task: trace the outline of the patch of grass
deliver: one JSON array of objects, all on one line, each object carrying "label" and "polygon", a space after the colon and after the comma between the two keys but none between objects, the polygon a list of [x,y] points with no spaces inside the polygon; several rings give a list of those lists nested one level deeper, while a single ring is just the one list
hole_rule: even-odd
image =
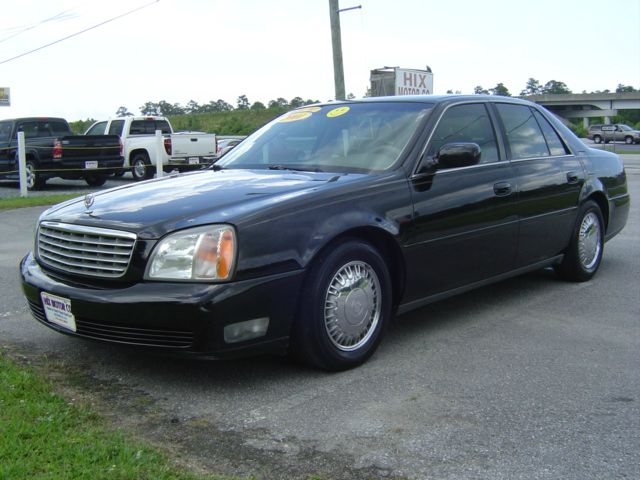
[{"label": "patch of grass", "polygon": [[104,420],[85,406],[71,403],[53,392],[51,385],[28,368],[17,365],[0,352],[0,479],[137,479],[214,480],[222,477],[196,475],[172,464],[162,453],[143,444],[130,440],[121,432],[111,430],[105,426]]},{"label": "patch of grass", "polygon": [[27,207],[47,205],[51,205],[65,201],[80,196],[77,192],[72,194],[61,194],[42,196],[20,197],[4,198],[0,199],[0,210],[4,210]]}]

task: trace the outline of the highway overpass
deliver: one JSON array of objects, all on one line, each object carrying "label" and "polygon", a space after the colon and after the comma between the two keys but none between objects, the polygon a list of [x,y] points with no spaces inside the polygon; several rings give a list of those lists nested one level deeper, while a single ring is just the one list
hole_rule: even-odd
[{"label": "highway overpass", "polygon": [[583,118],[584,127],[588,129],[589,123],[589,118],[598,117],[604,117],[606,123],[611,123],[611,117],[617,115],[619,110],[632,109],[640,109],[640,92],[627,92],[623,93],[568,94],[555,94],[533,95],[521,97],[542,105],[549,110],[560,117],[567,119],[579,118]]}]

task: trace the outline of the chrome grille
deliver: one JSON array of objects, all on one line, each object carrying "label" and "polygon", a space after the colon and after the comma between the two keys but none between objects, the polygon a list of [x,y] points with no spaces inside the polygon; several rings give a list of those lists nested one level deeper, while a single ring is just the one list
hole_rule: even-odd
[{"label": "chrome grille", "polygon": [[103,278],[117,278],[123,276],[129,265],[137,235],[129,232],[54,222],[43,222],[39,225],[38,234],[38,258],[45,265],[70,273]]}]

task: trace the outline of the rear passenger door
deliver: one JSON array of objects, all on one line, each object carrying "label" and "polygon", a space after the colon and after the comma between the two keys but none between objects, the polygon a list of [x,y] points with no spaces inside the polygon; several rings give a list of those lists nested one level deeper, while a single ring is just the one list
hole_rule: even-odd
[{"label": "rear passenger door", "polygon": [[514,168],[517,190],[517,208],[519,219],[518,250],[517,266],[526,266],[561,254],[567,246],[575,223],[580,192],[585,180],[585,176],[581,163],[570,151],[552,125],[537,109],[524,105],[497,103],[495,107],[504,129],[507,154]]}]

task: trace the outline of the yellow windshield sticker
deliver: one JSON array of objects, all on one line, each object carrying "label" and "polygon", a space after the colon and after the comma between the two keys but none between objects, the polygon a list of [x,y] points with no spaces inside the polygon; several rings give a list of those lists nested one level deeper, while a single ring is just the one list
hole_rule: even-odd
[{"label": "yellow windshield sticker", "polygon": [[350,109],[350,107],[346,106],[342,106],[344,107],[339,107],[332,110],[328,112],[326,116],[329,118],[333,118],[346,114]]},{"label": "yellow windshield sticker", "polygon": [[280,119],[279,122],[282,123],[298,121],[303,120],[310,117],[313,113],[309,111],[295,111],[293,112],[288,114]]}]

